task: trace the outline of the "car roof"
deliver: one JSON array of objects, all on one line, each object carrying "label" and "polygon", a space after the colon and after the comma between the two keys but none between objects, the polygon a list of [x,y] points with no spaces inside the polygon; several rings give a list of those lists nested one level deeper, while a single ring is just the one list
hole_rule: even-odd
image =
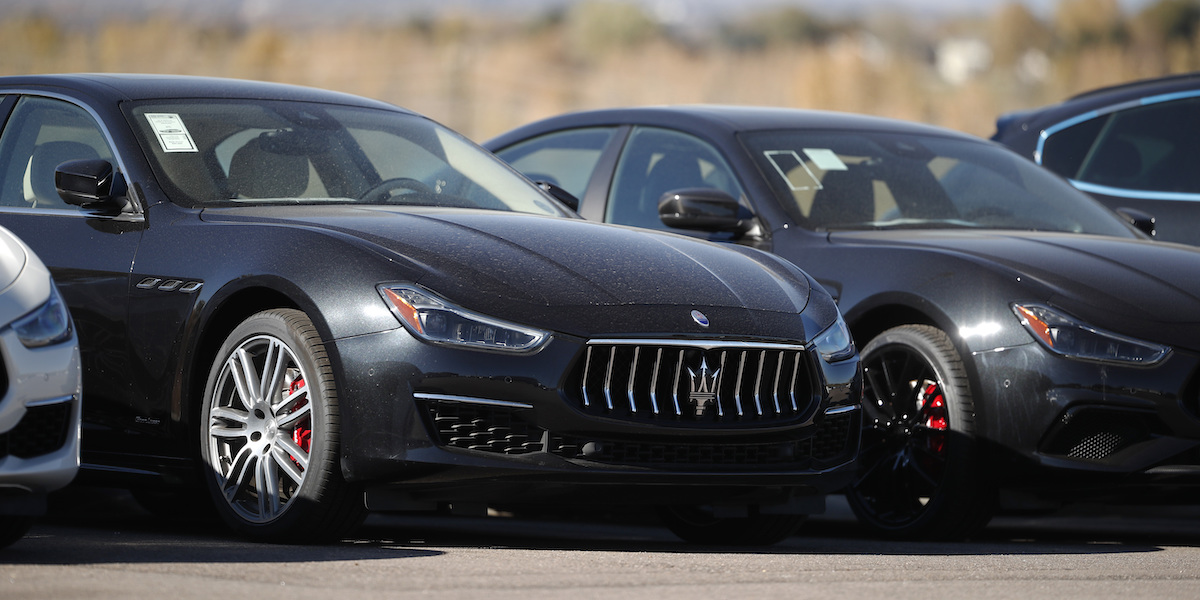
[{"label": "car roof", "polygon": [[113,101],[193,98],[216,99],[249,99],[307,101],[369,107],[398,109],[393,105],[345,93],[287,84],[225,78],[172,75],[97,73],[74,73],[75,74],[28,75],[0,77],[0,88],[46,91],[70,91]]},{"label": "car roof", "polygon": [[485,147],[498,149],[530,136],[556,130],[580,127],[627,124],[656,125],[673,127],[678,129],[731,135],[738,132],[789,129],[824,130],[851,130],[946,136],[977,140],[974,136],[943,128],[895,119],[839,112],[773,107],[718,105],[675,105],[628,108],[611,108],[568,113],[525,125],[486,142]]},{"label": "car roof", "polygon": [[1015,125],[1022,124],[1034,132],[1080,114],[1146,98],[1190,91],[1200,91],[1200,71],[1183,74],[1135,81],[1099,88],[1081,93],[1055,104],[1003,114],[997,120],[997,138],[1012,132]]}]

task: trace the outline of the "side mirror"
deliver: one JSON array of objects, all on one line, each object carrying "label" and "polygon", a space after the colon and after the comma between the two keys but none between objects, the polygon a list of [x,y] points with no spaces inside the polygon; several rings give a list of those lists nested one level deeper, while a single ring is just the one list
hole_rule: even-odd
[{"label": "side mirror", "polygon": [[659,217],[665,225],[675,228],[716,232],[743,232],[748,221],[738,200],[722,190],[711,188],[686,188],[667,192],[660,198],[658,207]]},{"label": "side mirror", "polygon": [[1115,209],[1115,211],[1133,225],[1137,229],[1152,237],[1156,236],[1156,219],[1152,214],[1136,209],[1123,207]]},{"label": "side mirror", "polygon": [[66,203],[84,208],[115,212],[124,207],[124,179],[115,172],[110,162],[100,159],[71,160],[60,164],[55,171],[55,185],[57,193]]},{"label": "side mirror", "polygon": [[536,185],[556,199],[569,207],[572,211],[578,211],[581,201],[569,192],[557,185],[546,181],[535,181]]}]

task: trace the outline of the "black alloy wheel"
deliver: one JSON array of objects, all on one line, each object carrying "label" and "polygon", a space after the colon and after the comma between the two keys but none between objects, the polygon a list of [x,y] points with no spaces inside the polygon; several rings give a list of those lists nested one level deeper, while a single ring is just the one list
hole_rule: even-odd
[{"label": "black alloy wheel", "polygon": [[876,534],[892,538],[953,540],[965,538],[984,526],[992,515],[995,495],[979,462],[974,426],[975,413],[967,374],[954,344],[942,330],[926,325],[907,325],[888,330],[871,340],[861,352],[864,371],[864,426],[857,478],[846,494],[850,505],[861,523]]}]

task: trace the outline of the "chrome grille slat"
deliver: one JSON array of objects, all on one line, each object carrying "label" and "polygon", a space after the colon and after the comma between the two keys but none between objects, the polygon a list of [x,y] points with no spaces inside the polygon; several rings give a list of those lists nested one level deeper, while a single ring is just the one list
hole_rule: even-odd
[{"label": "chrome grille slat", "polygon": [[680,417],[682,414],[681,406],[679,400],[680,379],[683,366],[683,360],[685,352],[682,348],[679,352],[679,356],[676,363],[673,392],[672,396],[674,404],[675,416]]},{"label": "chrome grille slat", "polygon": [[793,412],[798,410],[798,401],[796,395],[796,390],[797,386],[796,379],[798,378],[800,371],[800,356],[798,352],[795,359],[795,365],[793,369],[792,379],[792,383],[790,387],[790,397]]},{"label": "chrome grille slat", "polygon": [[737,381],[734,395],[734,399],[736,403],[737,415],[741,418],[744,414],[742,403],[742,387],[743,375],[745,367],[745,362],[747,353],[743,352],[741,355],[737,372]]},{"label": "chrome grille slat", "polygon": [[613,368],[616,362],[615,359],[617,349],[615,345],[611,350],[604,386],[604,397],[605,395],[607,409],[611,411],[613,408],[613,404],[611,395],[612,387],[612,376]]},{"label": "chrome grille slat", "polygon": [[636,413],[637,409],[635,394],[635,382],[640,355],[641,347],[634,347],[634,353],[633,360],[628,380],[627,391],[627,395],[631,412]]},{"label": "chrome grille slat", "polygon": [[782,411],[779,397],[779,393],[781,382],[781,378],[784,361],[784,356],[781,351],[778,358],[775,376],[773,380],[772,397],[776,414],[781,413]]},{"label": "chrome grille slat", "polygon": [[[583,381],[586,382],[589,380],[590,369],[591,369],[594,347],[587,347],[583,373]],[[586,384],[582,386],[582,398],[584,407],[587,408],[591,405],[588,393],[588,386]]]},{"label": "chrome grille slat", "polygon": [[663,348],[658,348],[654,364],[650,387],[650,397],[653,414],[658,415],[659,409],[657,397],[658,378],[661,367]]},{"label": "chrome grille slat", "polygon": [[760,352],[759,361],[755,384],[754,398],[757,416],[762,416],[763,414],[761,399],[761,391],[762,379],[766,358],[766,351],[764,350]]},{"label": "chrome grille slat", "polygon": [[817,372],[815,351],[802,346],[767,343],[757,346],[747,342],[733,342],[723,346],[714,342],[702,341],[690,346],[679,340],[604,340],[590,343],[567,390],[585,412],[618,420],[695,422],[699,424],[756,424],[793,421],[809,417],[819,401],[820,389],[813,376]]}]

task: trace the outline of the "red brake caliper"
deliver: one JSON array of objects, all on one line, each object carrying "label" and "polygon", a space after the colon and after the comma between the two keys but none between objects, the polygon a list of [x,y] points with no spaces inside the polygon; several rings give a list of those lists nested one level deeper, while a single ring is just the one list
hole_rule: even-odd
[{"label": "red brake caliper", "polygon": [[[303,425],[298,425],[293,432],[293,440],[296,445],[306,452],[310,452],[312,432],[311,428]],[[298,378],[289,385],[289,394],[294,393],[305,385],[303,378]]]},{"label": "red brake caliper", "polygon": [[922,390],[921,396],[922,400],[921,409],[925,427],[940,432],[929,435],[928,439],[929,449],[935,453],[941,453],[945,447],[945,436],[943,432],[948,429],[947,411],[944,398],[938,385],[934,382],[927,382]]}]

